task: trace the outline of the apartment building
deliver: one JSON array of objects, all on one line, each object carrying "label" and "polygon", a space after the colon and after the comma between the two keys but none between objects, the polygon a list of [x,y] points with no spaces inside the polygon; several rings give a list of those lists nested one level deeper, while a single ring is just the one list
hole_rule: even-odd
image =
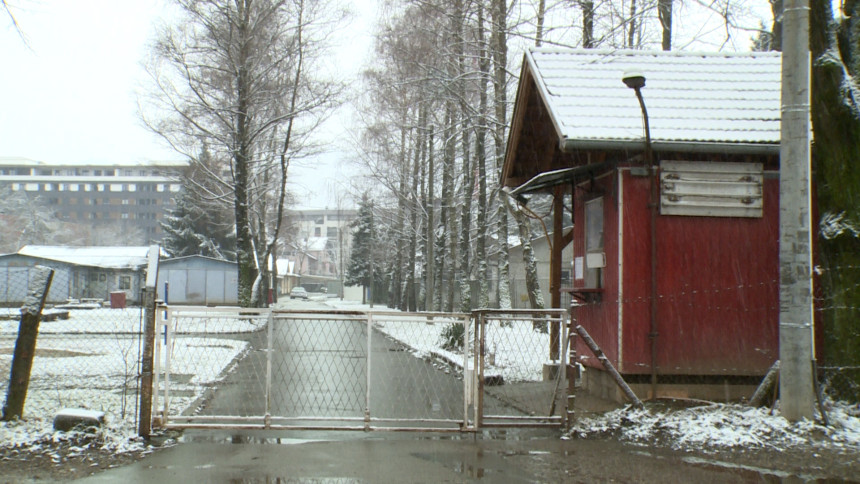
[{"label": "apartment building", "polygon": [[14,192],[24,192],[33,200],[38,200],[53,211],[60,220],[94,226],[111,224],[123,227],[134,227],[141,230],[148,242],[159,241],[163,235],[159,223],[165,215],[165,211],[173,206],[173,199],[182,188],[177,176],[188,166],[186,162],[151,162],[123,165],[104,163],[49,163],[22,158],[8,158],[0,158],[0,189],[7,188]]}]

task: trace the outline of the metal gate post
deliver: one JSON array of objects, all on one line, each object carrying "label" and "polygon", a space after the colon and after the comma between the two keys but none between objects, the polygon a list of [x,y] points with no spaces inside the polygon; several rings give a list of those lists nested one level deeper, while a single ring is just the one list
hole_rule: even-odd
[{"label": "metal gate post", "polygon": [[568,375],[568,380],[567,395],[565,407],[566,412],[565,425],[568,431],[575,421],[575,405],[576,379],[579,372],[576,360],[576,342],[577,332],[572,330],[573,320],[572,312],[567,322],[568,346],[568,363],[570,371]]},{"label": "metal gate post", "polygon": [[372,342],[372,335],[373,315],[372,311],[367,313],[367,349],[366,388],[364,426],[366,431],[370,431],[370,420],[371,410],[370,406],[371,390],[371,378],[372,356],[371,346]]},{"label": "metal gate post", "polygon": [[[163,371],[161,358],[163,343],[158,336],[162,333],[163,320],[158,314],[163,314],[163,318],[167,318],[167,313],[169,309],[163,306],[159,306],[155,314],[154,343],[153,374],[153,397],[152,408],[159,413],[159,401],[160,375]],[[165,412],[161,411],[161,417],[157,418],[160,425]]]},{"label": "metal gate post", "polygon": [[478,403],[477,407],[476,424],[476,430],[480,430],[483,425],[484,409],[484,390],[485,342],[485,333],[486,323],[484,311],[478,311],[476,334],[476,346],[478,366],[477,371]]},{"label": "metal gate post", "polygon": [[463,399],[464,405],[463,424],[460,429],[470,429],[469,410],[470,403],[473,403],[474,381],[475,367],[473,358],[469,350],[470,344],[474,339],[472,335],[473,330],[471,317],[467,316],[462,316],[461,321],[464,326],[463,343],[463,364],[464,372]]},{"label": "metal gate post", "polygon": [[[168,422],[169,416],[169,397],[170,381],[171,363],[173,347],[173,328],[176,324],[176,319],[174,315],[170,314],[171,318],[165,321],[164,357],[165,364],[164,367],[164,402],[163,423],[165,426]],[[172,320],[173,325],[170,324]]]},{"label": "metal gate post", "polygon": [[266,362],[265,402],[264,419],[264,427],[269,430],[271,423],[271,414],[270,407],[272,388],[272,369],[273,347],[273,331],[274,313],[270,308],[267,319],[267,339]]},{"label": "metal gate post", "polygon": [[[559,316],[560,338],[561,347],[559,355],[559,377],[562,383],[568,376],[568,366],[564,361],[565,354],[569,352],[569,343],[567,317],[566,313]],[[565,426],[567,411],[569,384],[568,382],[563,399],[563,410],[560,414],[562,421],[562,426]],[[558,383],[556,389],[553,395],[554,403],[558,396]]]}]

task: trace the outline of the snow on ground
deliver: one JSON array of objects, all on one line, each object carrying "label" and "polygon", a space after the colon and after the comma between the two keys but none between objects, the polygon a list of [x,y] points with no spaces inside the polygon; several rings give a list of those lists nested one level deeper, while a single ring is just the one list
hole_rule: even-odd
[{"label": "snow on ground", "polygon": [[587,437],[597,435],[616,435],[624,441],[651,445],[655,442],[661,442],[676,449],[690,449],[703,450],[725,448],[756,448],[785,449],[802,446],[860,449],[860,405],[829,401],[826,407],[831,426],[827,427],[807,420],[792,424],[782,417],[777,409],[772,413],[768,408],[757,408],[736,404],[717,404],[681,409],[670,409],[650,405],[640,409],[626,407],[594,417],[579,419],[568,435],[572,437]]},{"label": "snow on ground", "polygon": [[[102,411],[107,414],[107,426],[100,430],[96,440],[107,449],[117,452],[129,452],[142,449],[142,443],[136,438],[137,430],[136,422],[138,398],[136,391],[140,348],[141,311],[137,308],[118,309],[70,310],[69,320],[42,321],[24,411],[25,421],[0,423],[0,447],[40,446],[36,442],[75,438],[69,434],[53,432],[53,417],[61,409],[71,407]],[[180,412],[201,394],[205,386],[218,379],[225,367],[247,348],[247,342],[228,338],[225,334],[249,332],[261,328],[266,322],[247,318],[220,318],[216,321],[196,319],[180,321],[181,332],[194,335],[175,337],[170,371],[183,377],[178,393],[171,396],[171,412]],[[18,326],[18,320],[0,320],[0,396],[5,400]],[[213,338],[205,337],[206,333],[218,335]]]},{"label": "snow on ground", "polygon": [[[106,333],[112,334],[123,333],[139,334],[142,330],[143,314],[139,307],[119,309],[102,308],[89,310],[79,309],[69,310],[69,320],[42,321],[39,330],[40,335],[49,334],[83,334]],[[255,317],[248,317],[240,319],[215,316],[204,318],[194,317],[181,319],[179,323],[184,333],[241,333],[255,331],[265,325],[265,318]],[[17,335],[20,309],[0,309],[0,335],[12,334]]]}]

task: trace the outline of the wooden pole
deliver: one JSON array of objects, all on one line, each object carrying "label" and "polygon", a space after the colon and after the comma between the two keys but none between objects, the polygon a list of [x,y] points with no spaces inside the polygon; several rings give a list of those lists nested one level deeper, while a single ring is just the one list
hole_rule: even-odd
[{"label": "wooden pole", "polygon": [[41,266],[34,266],[34,276],[30,279],[27,297],[21,310],[21,318],[12,363],[9,383],[6,400],[2,414],[2,420],[9,421],[22,418],[36,346],[39,326],[46,298],[51,286],[54,270],[50,268]]},{"label": "wooden pole", "polygon": [[641,401],[626,383],[618,372],[587,332],[581,325],[576,325],[576,331],[602,364],[607,371],[612,377],[628,398],[635,406],[639,407],[643,406]]},{"label": "wooden pole", "polygon": [[156,314],[155,301],[157,282],[157,275],[160,247],[154,244],[149,250],[146,282],[143,294],[144,316],[143,350],[141,358],[140,397],[138,429],[138,435],[148,439],[151,433],[152,417],[153,376],[154,360],[155,322]]},{"label": "wooden pole", "polygon": [[760,407],[766,405],[766,399],[772,392],[778,381],[780,361],[776,360],[769,370],[749,401],[751,406]]}]

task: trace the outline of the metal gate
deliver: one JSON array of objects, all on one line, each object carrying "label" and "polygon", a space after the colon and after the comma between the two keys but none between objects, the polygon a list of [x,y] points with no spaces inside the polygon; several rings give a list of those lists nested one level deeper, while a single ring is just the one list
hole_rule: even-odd
[{"label": "metal gate", "polygon": [[572,409],[570,389],[565,361],[573,361],[569,354],[569,320],[567,311],[559,309],[539,310],[482,310],[472,313],[476,322],[475,347],[479,356],[477,405],[478,427],[561,427],[568,423]]},{"label": "metal gate", "polygon": [[[474,316],[452,313],[426,313],[178,307],[160,307],[157,314],[153,395],[153,425],[169,428],[304,429],[367,430],[476,431],[480,426],[561,425],[562,418],[529,410],[516,399],[528,394],[534,398],[539,384],[543,391],[560,387],[534,382],[547,355],[535,359],[531,351],[514,358],[507,355],[513,351],[523,352],[525,327],[533,328],[533,315],[479,312]],[[519,362],[532,359],[529,371]]]}]

